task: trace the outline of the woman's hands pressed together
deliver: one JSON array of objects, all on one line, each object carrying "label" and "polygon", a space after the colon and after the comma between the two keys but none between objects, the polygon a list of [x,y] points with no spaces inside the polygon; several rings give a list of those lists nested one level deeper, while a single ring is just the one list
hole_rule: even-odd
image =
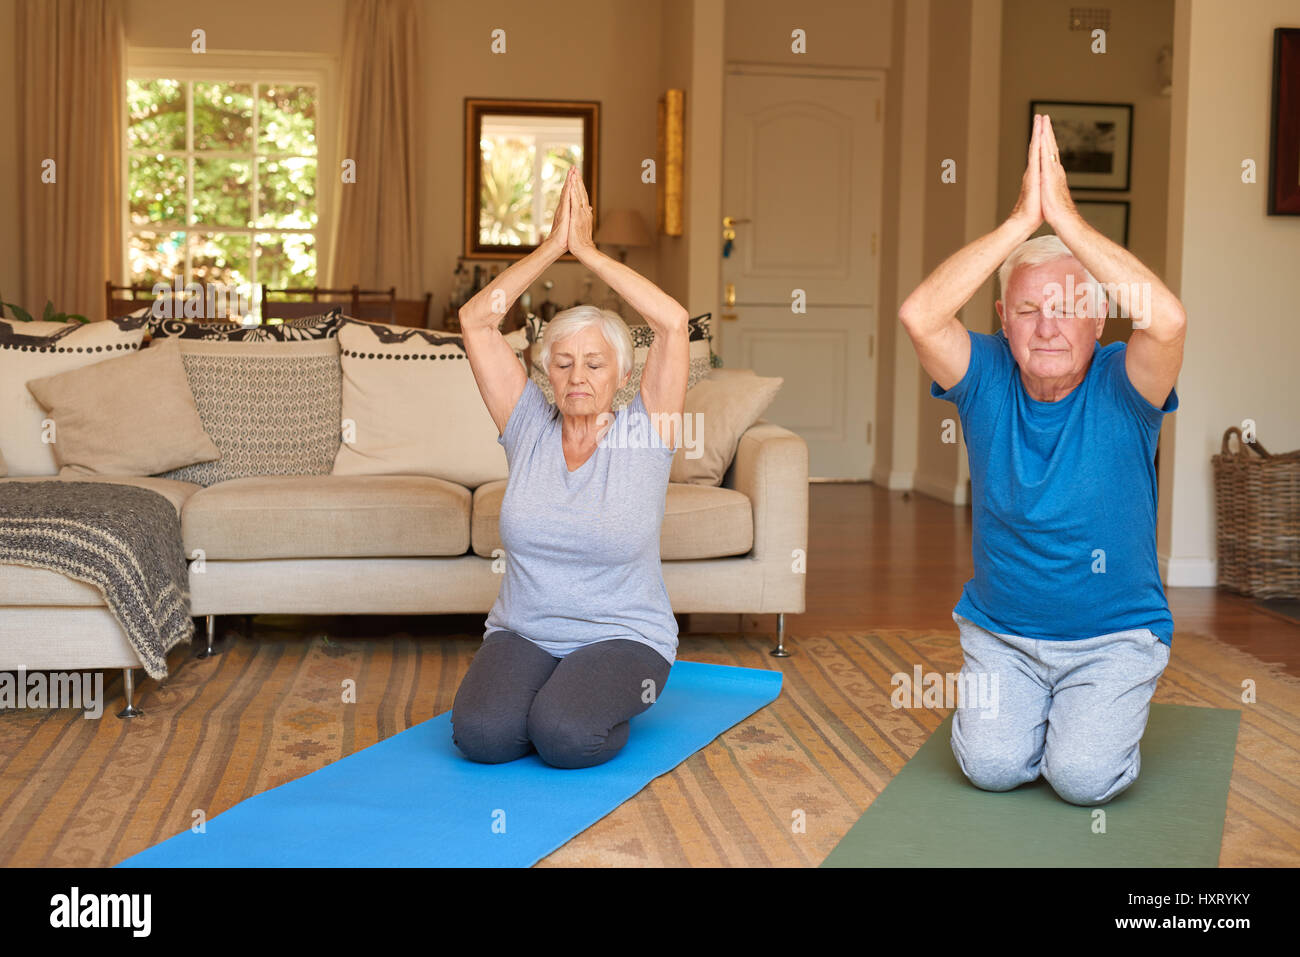
[{"label": "woman's hands pressed together", "polygon": [[568,249],[581,261],[586,263],[590,255],[596,251],[593,235],[593,212],[587,192],[581,176],[576,174],[576,168],[570,168],[570,181],[574,187],[569,194],[568,227]]},{"label": "woman's hands pressed together", "polygon": [[570,199],[573,193],[573,185],[576,180],[581,181],[576,167],[569,167],[555,211],[550,232],[540,245],[547,249],[549,253],[557,258],[570,248],[569,238],[570,226]]}]

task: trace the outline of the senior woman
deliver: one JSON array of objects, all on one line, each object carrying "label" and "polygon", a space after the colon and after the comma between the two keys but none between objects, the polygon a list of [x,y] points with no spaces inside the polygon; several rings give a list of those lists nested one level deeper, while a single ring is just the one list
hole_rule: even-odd
[{"label": "senior woman", "polygon": [[[1106,803],[1136,780],[1151,695],[1169,659],[1173,623],[1159,577],[1156,550],[1156,480],[1153,459],[1163,416],[1178,407],[1174,386],[1181,363],[1186,318],[1179,300],[1139,260],[1086,224],[1072,204],[1049,118],[1037,116],[1018,203],[1007,221],[946,260],[903,303],[899,315],[933,384],[930,394],[955,402],[963,424],[972,480],[974,572],[954,610],[964,656],[962,688],[982,674],[998,701],[959,703],[952,725],[952,748],[964,774],[978,788],[1002,792],[1042,776],[1066,802],[1086,806]],[[993,336],[966,330],[955,315],[995,269],[999,269],[1001,330]],[[1106,315],[1097,280],[1135,321],[1129,342],[1099,346]],[[1045,219],[1057,236],[1029,239]],[[1070,289],[1093,290],[1076,301]]]},{"label": "senior woman", "polygon": [[[486,622],[484,639],[456,695],[452,710],[453,742],[469,759],[487,763],[508,762],[535,751],[546,763],[563,768],[593,767],[612,758],[629,740],[629,719],[650,707],[663,690],[677,651],[677,627],[662,576],[659,547],[667,486],[688,380],[688,314],[682,306],[628,267],[599,252],[593,243],[591,209],[579,173],[569,170],[548,238],[534,251],[513,265],[459,310],[467,356],[508,458],[509,477],[498,520],[505,551],[505,577]],[[646,318],[655,331],[637,394],[629,405],[612,412],[613,397],[629,380],[633,365],[632,341],[621,317],[587,305],[559,313],[546,327],[540,353],[556,398],[553,406],[527,374],[497,328],[503,313],[567,249]]]}]

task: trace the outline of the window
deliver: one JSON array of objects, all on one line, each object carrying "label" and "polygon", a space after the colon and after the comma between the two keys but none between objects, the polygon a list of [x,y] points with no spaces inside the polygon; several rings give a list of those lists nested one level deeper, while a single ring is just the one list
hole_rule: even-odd
[{"label": "window", "polygon": [[126,178],[126,252],[130,285],[216,283],[238,292],[250,315],[259,310],[258,284],[276,288],[317,285],[319,240],[318,153],[318,83],[271,81],[255,78],[218,80],[132,75],[127,84]]}]

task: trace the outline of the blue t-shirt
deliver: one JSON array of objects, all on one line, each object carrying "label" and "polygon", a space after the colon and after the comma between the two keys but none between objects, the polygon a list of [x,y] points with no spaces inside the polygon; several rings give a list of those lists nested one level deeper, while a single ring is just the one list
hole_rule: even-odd
[{"label": "blue t-shirt", "polygon": [[956,403],[964,432],[972,483],[974,577],[965,584],[955,612],[992,632],[1046,640],[1082,639],[1145,627],[1167,644],[1172,642],[1173,622],[1160,580],[1156,547],[1157,484],[1154,459],[1162,417],[1179,406],[1173,389],[1162,409],[1154,407],[1132,386],[1125,369],[1126,344],[1094,345],[1093,358],[1082,383],[1057,402],[1041,402],[1028,396],[1003,331],[990,335],[968,330],[971,344],[970,364],[962,380],[946,392],[931,382],[931,395]]},{"label": "blue t-shirt", "polygon": [[650,646],[673,664],[678,643],[678,629],[662,574],[660,542],[673,453],[653,427],[639,390],[630,404],[614,411],[614,421],[589,459],[571,473],[563,453],[562,416],[530,377],[498,441],[505,448],[510,474],[500,510],[499,529],[505,553],[504,580],[485,624],[485,636],[497,629],[511,630],[559,658],[587,644],[608,639],[628,639]]}]

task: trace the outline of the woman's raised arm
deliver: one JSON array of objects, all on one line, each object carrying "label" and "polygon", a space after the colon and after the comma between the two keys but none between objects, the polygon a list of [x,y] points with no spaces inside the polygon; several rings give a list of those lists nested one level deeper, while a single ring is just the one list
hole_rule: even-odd
[{"label": "woman's raised arm", "polygon": [[576,257],[648,321],[655,333],[642,374],[640,391],[646,410],[652,415],[665,444],[676,449],[677,425],[682,417],[689,372],[689,313],[681,304],[629,267],[602,253],[596,248],[592,235],[592,212],[584,185],[579,175],[570,197],[568,247]]},{"label": "woman's raised arm", "polygon": [[482,397],[500,433],[504,433],[507,422],[527,383],[527,374],[497,326],[514,303],[567,248],[569,201],[576,170],[571,168],[564,184],[549,235],[534,251],[511,265],[461,307],[458,313],[467,356]]}]

